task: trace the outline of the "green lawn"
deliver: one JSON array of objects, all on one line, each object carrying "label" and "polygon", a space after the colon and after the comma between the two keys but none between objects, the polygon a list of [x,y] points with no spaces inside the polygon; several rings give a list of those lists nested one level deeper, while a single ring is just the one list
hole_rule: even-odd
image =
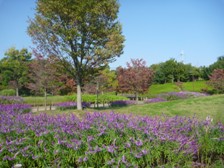
[{"label": "green lawn", "polygon": [[224,95],[212,95],[214,96],[201,97],[197,98],[193,98],[182,100],[176,100],[168,102],[153,103],[149,104],[134,105],[123,107],[110,108],[98,109],[85,109],[84,111],[70,110],[66,110],[62,111],[58,110],[54,111],[49,111],[46,113],[51,114],[62,114],[67,113],[65,114],[73,113],[78,114],[76,115],[81,116],[87,112],[92,112],[96,111],[103,112],[108,112],[112,111],[120,113],[131,113],[136,115],[161,116],[161,115],[174,116],[178,115],[179,116],[184,116],[193,117],[194,115],[198,118],[202,120],[206,118],[208,116],[210,116],[216,121],[224,123]]},{"label": "green lawn", "polygon": [[189,116],[191,117],[195,115],[195,116],[200,119],[204,119],[207,117],[205,116],[210,116],[214,118],[214,120],[218,121],[222,121],[224,124],[224,95],[215,95],[213,96],[204,97],[196,98],[192,98],[184,100],[178,100],[167,102],[156,103],[150,104],[146,104],[134,106],[129,106],[124,108],[116,109],[117,112],[122,113],[130,113],[144,115],[148,115],[152,116],[156,115],[160,115],[164,114],[170,116],[180,115],[181,116]]},{"label": "green lawn", "polygon": [[208,81],[197,81],[193,82],[187,82],[183,83],[183,86],[184,90],[197,92],[201,92],[202,90],[203,89],[208,90],[212,90],[212,88],[205,83]]}]

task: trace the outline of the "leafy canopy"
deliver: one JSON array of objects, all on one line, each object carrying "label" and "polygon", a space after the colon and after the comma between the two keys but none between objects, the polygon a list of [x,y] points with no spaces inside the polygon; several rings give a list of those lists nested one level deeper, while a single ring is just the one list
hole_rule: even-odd
[{"label": "leafy canopy", "polygon": [[[84,77],[92,73],[98,68],[106,65],[115,60],[114,58],[122,53],[124,37],[121,34],[121,26],[117,19],[117,15],[119,6],[116,0],[63,0],[37,0],[37,13],[34,20],[30,20],[30,25],[28,29],[29,34],[40,49],[49,55],[59,56],[66,69],[76,77]],[[68,63],[73,66],[67,66]]]},{"label": "leafy canopy", "polygon": [[30,24],[28,28],[28,32],[37,46],[37,49],[44,55],[50,56],[51,55],[57,56],[60,60],[60,62],[66,70],[66,71],[70,73],[76,81],[78,98],[77,101],[77,105],[78,109],[81,109],[81,88],[84,84],[83,82],[90,76],[96,74],[99,69],[103,69],[109,63],[115,60],[116,57],[121,55],[123,51],[123,46],[124,38],[121,32],[121,26],[117,19],[117,15],[119,8],[118,0],[38,0],[37,3],[36,14],[34,19],[30,20]]},{"label": "leafy canopy", "polygon": [[0,61],[0,72],[1,70],[0,76],[1,80],[1,84],[6,86],[11,85],[11,87],[12,87],[17,90],[17,95],[19,94],[18,91],[19,93],[18,89],[25,85],[27,83],[28,79],[27,74],[28,76],[28,65],[30,61],[31,57],[31,53],[29,53],[27,49],[24,48],[20,50],[18,50],[14,47],[10,47],[5,53],[5,57]]},{"label": "leafy canopy", "polygon": [[153,71],[146,66],[146,62],[144,60],[140,59],[135,59],[137,60],[132,59],[131,62],[132,63],[127,63],[127,68],[121,68],[123,67],[118,68],[118,76],[117,74],[118,82],[118,88],[120,92],[130,92],[135,94],[137,100],[137,94],[139,93],[143,93],[147,91],[152,82],[153,76]]}]

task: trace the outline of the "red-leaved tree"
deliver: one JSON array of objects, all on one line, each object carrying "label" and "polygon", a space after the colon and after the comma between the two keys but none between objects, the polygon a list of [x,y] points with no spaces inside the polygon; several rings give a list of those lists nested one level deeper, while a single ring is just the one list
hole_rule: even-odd
[{"label": "red-leaved tree", "polygon": [[40,94],[44,94],[45,100],[45,108],[46,110],[47,100],[47,94],[49,93],[53,93],[54,90],[58,87],[56,83],[58,82],[57,75],[57,70],[54,66],[54,57],[51,57],[45,58],[41,55],[38,54],[34,52],[35,57],[30,64],[30,68],[29,73],[30,82],[28,83],[27,87],[36,93]]},{"label": "red-leaved tree", "polygon": [[146,66],[146,62],[142,59],[131,59],[131,63],[127,63],[127,68],[125,68],[119,67],[117,70],[118,88],[118,92],[127,93],[131,93],[135,94],[135,97],[137,101],[138,99],[138,95],[139,93],[143,93],[147,91],[152,82],[153,76],[153,71]]},{"label": "red-leaved tree", "polygon": [[224,69],[215,69],[209,77],[210,80],[209,80],[208,84],[214,88],[216,90],[221,93],[224,93]]}]

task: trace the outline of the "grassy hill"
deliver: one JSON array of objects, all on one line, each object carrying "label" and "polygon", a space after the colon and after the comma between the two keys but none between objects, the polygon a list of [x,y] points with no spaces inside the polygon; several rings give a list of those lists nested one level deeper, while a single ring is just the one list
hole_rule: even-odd
[{"label": "grassy hill", "polygon": [[209,116],[213,117],[215,121],[220,121],[224,123],[224,95],[215,95],[211,96],[203,97],[184,99],[186,100],[176,100],[168,102],[153,103],[149,104],[138,105],[134,105],[121,108],[113,109],[111,110],[113,110],[120,113],[131,113],[141,115],[150,115],[148,116],[160,115],[164,114],[170,116],[174,116],[176,115],[193,117],[194,115],[198,118],[200,119],[204,119],[208,116]]},{"label": "grassy hill", "polygon": [[[146,94],[150,97],[153,97],[157,95],[157,94],[169,92],[177,92],[181,90],[173,83],[166,83],[164,84],[155,84],[150,87],[148,93]],[[193,82],[187,82],[183,83],[183,90],[186,91],[200,92],[204,89],[208,90],[212,90],[212,88],[207,85],[206,82],[207,81],[195,81]]]}]

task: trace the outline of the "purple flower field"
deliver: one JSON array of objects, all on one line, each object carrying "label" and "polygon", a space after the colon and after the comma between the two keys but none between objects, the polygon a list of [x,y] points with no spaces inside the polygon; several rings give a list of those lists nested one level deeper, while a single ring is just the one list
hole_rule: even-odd
[{"label": "purple flower field", "polygon": [[214,165],[223,165],[224,141],[224,125],[212,123],[212,119],[208,118],[204,121],[199,121],[195,118],[179,117],[152,117],[110,113],[87,113],[82,119],[78,118],[73,114],[69,115],[60,115],[52,116],[45,114],[35,115],[31,113],[22,114],[18,112],[18,106],[12,104],[10,108],[4,105],[0,105],[0,167],[11,167],[16,164],[22,164],[23,167],[119,167],[159,167],[163,166],[170,167],[193,167],[196,165],[199,167]]}]

